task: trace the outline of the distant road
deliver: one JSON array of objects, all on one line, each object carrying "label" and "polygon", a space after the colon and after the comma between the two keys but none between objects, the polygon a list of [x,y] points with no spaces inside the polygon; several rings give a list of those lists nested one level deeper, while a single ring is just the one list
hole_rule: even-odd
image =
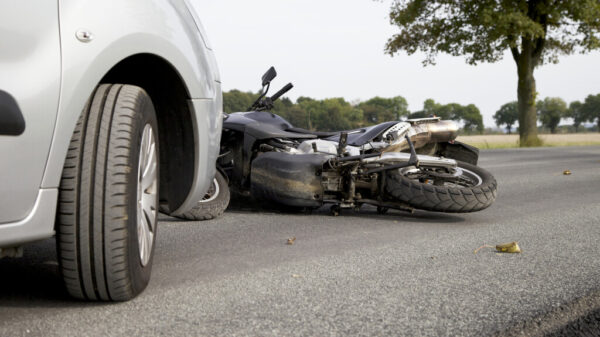
[{"label": "distant road", "polygon": [[[533,335],[558,329],[592,309],[600,307],[600,146],[483,151],[480,164],[495,175],[499,183],[497,202],[487,210],[475,214],[453,215],[418,212],[413,215],[394,211],[379,216],[372,207],[364,208],[360,213],[346,212],[340,217],[330,217],[326,209],[312,214],[283,214],[263,211],[229,210],[222,218],[207,222],[179,222],[165,217],[161,223],[151,285],[140,297],[131,302],[111,305],[71,301],[64,292],[58,273],[53,241],[42,242],[26,250],[26,258],[0,260],[0,336],[287,336],[371,335],[376,336],[444,336]],[[518,255],[497,254],[488,248],[473,255],[473,250],[485,243],[495,244],[517,240],[524,252]],[[295,245],[285,245],[288,237],[296,237]],[[573,173],[568,176],[562,174],[567,169]]]},{"label": "distant road", "polygon": [[[600,145],[600,133],[596,132],[591,133],[558,134],[541,134],[540,137],[547,146],[587,146],[592,145],[596,146]],[[467,143],[482,149],[509,148],[516,147],[519,138],[518,134],[504,135],[483,135],[459,136],[457,140]]]}]

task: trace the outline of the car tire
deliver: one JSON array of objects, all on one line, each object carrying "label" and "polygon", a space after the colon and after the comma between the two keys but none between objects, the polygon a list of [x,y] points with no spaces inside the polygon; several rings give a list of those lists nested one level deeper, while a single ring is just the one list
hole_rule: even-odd
[{"label": "car tire", "polygon": [[68,293],[79,300],[124,301],[133,298],[145,289],[150,279],[157,227],[159,172],[158,130],[155,112],[151,99],[143,89],[132,85],[102,84],[96,90],[86,105],[73,134],[64,166],[60,185],[57,218],[57,246],[60,268]]}]

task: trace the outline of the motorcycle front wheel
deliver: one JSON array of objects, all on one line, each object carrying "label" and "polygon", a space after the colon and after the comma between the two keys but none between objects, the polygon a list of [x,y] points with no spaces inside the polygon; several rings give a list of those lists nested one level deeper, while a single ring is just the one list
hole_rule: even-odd
[{"label": "motorcycle front wheel", "polygon": [[205,220],[210,220],[218,217],[224,213],[228,206],[230,201],[230,193],[227,181],[219,171],[217,171],[210,187],[203,199],[197,203],[197,205],[187,212],[180,215],[179,217],[184,219],[200,221]]},{"label": "motorcycle front wheel", "polygon": [[488,207],[494,202],[497,192],[497,182],[491,174],[482,168],[458,161],[456,170],[451,177],[446,173],[441,173],[431,169],[411,168],[400,169],[387,172],[386,191],[392,198],[405,203],[415,208],[430,211],[452,213],[463,213],[480,211]]}]

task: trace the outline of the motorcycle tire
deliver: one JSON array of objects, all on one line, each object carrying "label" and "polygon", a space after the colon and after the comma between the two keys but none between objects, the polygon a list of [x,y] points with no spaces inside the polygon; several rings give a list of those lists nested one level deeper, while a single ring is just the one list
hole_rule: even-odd
[{"label": "motorcycle tire", "polygon": [[196,204],[197,205],[190,210],[176,217],[188,220],[195,220],[197,221],[210,220],[218,217],[224,213],[228,206],[230,201],[230,190],[227,181],[219,171],[217,171],[212,184],[204,198]]},{"label": "motorcycle tire", "polygon": [[411,179],[403,175],[400,170],[388,171],[387,175],[386,190],[390,196],[415,208],[430,211],[450,213],[464,213],[480,211],[490,206],[495,200],[497,193],[497,183],[494,177],[487,171],[479,167],[463,162],[457,161],[457,166],[463,170],[463,175],[468,175],[472,178],[478,181],[471,186],[441,186],[429,184],[415,179]]}]

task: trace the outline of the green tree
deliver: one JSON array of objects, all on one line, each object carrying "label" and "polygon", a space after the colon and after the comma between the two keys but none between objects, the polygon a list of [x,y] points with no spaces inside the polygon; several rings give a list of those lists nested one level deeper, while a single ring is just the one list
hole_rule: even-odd
[{"label": "green tree", "polygon": [[537,107],[538,112],[542,125],[550,129],[551,133],[556,133],[557,127],[561,120],[566,114],[568,109],[565,101],[558,97],[552,98],[548,97],[543,100],[538,102]]},{"label": "green tree", "polygon": [[235,112],[246,111],[254,102],[259,95],[249,92],[242,92],[235,89],[228,92],[223,92],[223,108],[224,112],[229,113]]},{"label": "green tree", "polygon": [[475,132],[482,134],[484,129],[483,119],[479,109],[473,104],[470,104],[466,106],[462,106],[458,112],[456,117],[463,121],[463,127],[464,131],[468,133]]},{"label": "green tree", "polygon": [[320,101],[321,111],[320,118],[315,125],[316,129],[326,131],[333,131],[350,129],[362,121],[363,116],[361,111],[352,106],[342,98],[331,98]]},{"label": "green tree", "polygon": [[446,120],[451,120],[460,121],[464,124],[463,128],[466,133],[475,132],[482,133],[484,129],[483,119],[479,109],[475,105],[471,104],[464,106],[457,103],[441,104],[436,102],[432,99],[428,99],[424,101],[423,110],[410,114],[408,118],[423,118],[431,116],[436,116]]},{"label": "green tree", "polygon": [[323,113],[322,108],[320,102],[314,99],[307,97],[299,97],[296,102],[299,107],[306,113],[307,123],[306,127],[311,130],[315,130],[315,125],[314,121],[318,121],[322,119],[321,116]]},{"label": "green tree", "polygon": [[579,126],[583,123],[589,118],[585,114],[583,109],[583,105],[584,104],[579,101],[575,101],[570,103],[569,107],[565,116],[573,119],[573,127],[575,128],[575,132],[578,132]]},{"label": "green tree", "polygon": [[451,108],[448,107],[434,101],[433,99],[429,98],[424,101],[423,106],[423,110],[415,112],[409,115],[409,118],[425,118],[433,116],[440,117],[443,119],[454,119],[451,113]]},{"label": "green tree", "polygon": [[600,47],[600,0],[429,0],[394,0],[390,14],[391,22],[400,28],[400,32],[390,38],[386,47],[387,53],[393,55],[402,50],[412,54],[419,50],[426,53],[425,64],[433,64],[437,53],[442,52],[455,56],[466,55],[468,63],[475,65],[480,62],[496,62],[502,58],[506,50],[510,50],[517,67],[518,81],[518,100],[520,141],[521,147],[540,144],[537,134],[536,101],[536,85],[534,74],[535,68],[547,61],[556,62],[559,55],[590,51]]},{"label": "green tree", "polygon": [[409,114],[407,100],[401,96],[397,96],[392,98],[387,98],[375,97],[359,104],[358,108],[362,110],[366,124],[377,124],[388,121],[399,120],[400,118]]},{"label": "green tree", "polygon": [[282,116],[287,120],[293,125],[301,128],[310,129],[309,123],[308,114],[301,106],[296,104],[291,107],[287,112],[287,116]]},{"label": "green tree", "polygon": [[514,102],[507,103],[501,106],[501,108],[495,113],[493,117],[498,127],[502,125],[506,125],[506,127],[508,134],[511,134],[512,126],[517,122],[518,118],[518,101],[512,101]]},{"label": "green tree", "polygon": [[587,96],[583,104],[583,113],[588,121],[592,122],[596,122],[598,126],[598,130],[600,133],[600,94],[595,95],[591,95]]}]

